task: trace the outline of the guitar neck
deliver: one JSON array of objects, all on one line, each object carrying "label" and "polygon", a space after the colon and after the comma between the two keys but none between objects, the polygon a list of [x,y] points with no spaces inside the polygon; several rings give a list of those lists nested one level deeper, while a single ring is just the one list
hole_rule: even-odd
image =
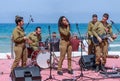
[{"label": "guitar neck", "polygon": [[114,58],[118,59],[119,57],[119,55],[107,55],[107,58]]}]

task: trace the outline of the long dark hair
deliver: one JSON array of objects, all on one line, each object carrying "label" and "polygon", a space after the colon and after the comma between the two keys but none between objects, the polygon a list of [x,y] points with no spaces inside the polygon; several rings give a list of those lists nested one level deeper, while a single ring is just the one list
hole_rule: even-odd
[{"label": "long dark hair", "polygon": [[58,27],[63,27],[62,19],[65,18],[69,24],[69,28],[70,26],[69,20],[64,16],[61,16],[58,21]]}]

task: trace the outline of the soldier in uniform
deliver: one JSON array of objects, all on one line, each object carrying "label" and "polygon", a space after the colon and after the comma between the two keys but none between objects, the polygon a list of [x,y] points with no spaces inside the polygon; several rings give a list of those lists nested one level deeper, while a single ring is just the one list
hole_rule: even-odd
[{"label": "soldier in uniform", "polygon": [[63,61],[65,57],[65,56],[67,52],[68,66],[68,72],[69,74],[73,74],[73,71],[71,65],[71,61],[72,47],[70,44],[70,35],[71,37],[70,30],[70,25],[68,20],[65,16],[61,16],[59,19],[58,24],[60,36],[60,57],[58,65],[58,69],[57,74],[62,75],[63,75],[62,68]]},{"label": "soldier in uniform", "polygon": [[98,18],[96,14],[93,14],[92,17],[92,21],[89,22],[88,27],[88,54],[94,54],[94,43],[93,45],[92,39],[93,35],[92,30],[95,24],[98,20],[96,19]]},{"label": "soldier in uniform", "polygon": [[14,45],[15,59],[11,68],[11,73],[13,70],[13,69],[19,65],[20,59],[22,62],[21,61],[22,67],[25,67],[26,66],[27,58],[27,49],[25,44],[27,40],[27,37],[25,35],[24,30],[22,26],[24,25],[23,17],[17,16],[16,15],[15,21],[17,26],[16,27],[13,32],[12,37],[13,40],[15,44]]},{"label": "soldier in uniform", "polygon": [[28,39],[32,42],[29,42],[29,46],[33,49],[33,51],[39,50],[39,43],[42,39],[41,38],[41,27],[37,26],[39,27],[36,27],[35,31],[29,34],[28,37]]},{"label": "soldier in uniform", "polygon": [[102,71],[106,71],[105,67],[104,67],[106,63],[106,58],[108,54],[108,38],[104,38],[104,39],[99,36],[105,35],[109,35],[108,34],[112,37],[111,38],[115,39],[117,36],[112,33],[112,28],[110,24],[108,23],[107,22],[107,21],[109,17],[109,16],[106,12],[103,16],[102,20],[101,21],[96,23],[95,26],[92,31],[93,31],[93,35],[96,37],[99,42],[99,44],[97,45],[95,45],[95,51],[96,57],[95,61],[96,65],[96,71],[97,73],[100,69],[100,67]]}]

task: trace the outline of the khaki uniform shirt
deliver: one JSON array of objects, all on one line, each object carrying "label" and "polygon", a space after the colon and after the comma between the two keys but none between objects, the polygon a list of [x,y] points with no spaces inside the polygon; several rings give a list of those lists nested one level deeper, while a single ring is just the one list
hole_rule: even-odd
[{"label": "khaki uniform shirt", "polygon": [[13,32],[12,37],[13,40],[15,44],[15,46],[20,46],[24,47],[25,46],[25,42],[24,38],[25,34],[23,29],[21,28],[16,27]]},{"label": "khaki uniform shirt", "polygon": [[92,30],[95,25],[91,20],[88,25],[88,36],[91,37],[93,35]]},{"label": "khaki uniform shirt", "polygon": [[35,32],[33,32],[28,35],[28,40],[29,38],[32,42],[33,43],[29,44],[31,48],[32,47],[34,50],[34,47],[39,47],[39,41],[41,41],[41,35],[38,36],[38,34],[37,36]]}]

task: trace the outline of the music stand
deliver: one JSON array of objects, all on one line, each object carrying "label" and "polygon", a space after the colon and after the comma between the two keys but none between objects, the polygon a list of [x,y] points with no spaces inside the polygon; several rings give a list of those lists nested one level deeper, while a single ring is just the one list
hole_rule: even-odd
[{"label": "music stand", "polygon": [[[76,28],[78,31],[79,36],[81,39],[81,54],[80,63],[81,63],[82,63],[83,55],[82,44],[84,46],[82,37],[79,30],[78,25],[79,24],[76,24]],[[83,77],[88,78],[94,80],[96,79],[86,76],[84,76],[83,72],[83,68],[82,64],[81,64],[79,65],[81,65],[80,70],[81,72],[79,76],[75,76],[77,77],[75,81],[78,81],[76,80]]]},{"label": "music stand", "polygon": [[[51,50],[51,46],[49,46],[50,56],[50,73],[49,78],[48,78],[45,80],[43,81],[51,80],[55,80],[60,81],[60,80],[53,78],[51,72],[52,74],[52,62],[51,64],[52,60],[52,55]],[[50,41],[51,39],[51,35],[50,26],[48,26],[49,33]]]}]

